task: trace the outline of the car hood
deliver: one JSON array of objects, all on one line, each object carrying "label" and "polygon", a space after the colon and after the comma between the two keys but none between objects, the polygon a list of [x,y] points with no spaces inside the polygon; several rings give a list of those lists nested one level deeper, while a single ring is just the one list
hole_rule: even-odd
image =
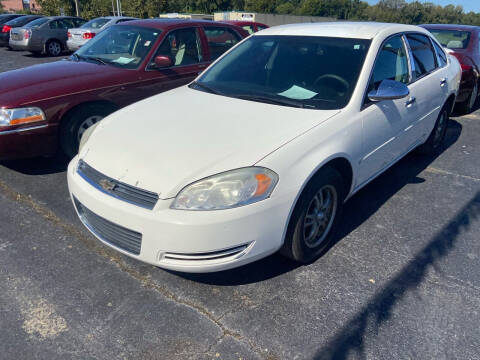
[{"label": "car hood", "polygon": [[103,88],[124,81],[120,76],[111,76],[119,73],[123,70],[111,66],[94,64],[96,63],[62,60],[51,63],[40,64],[16,70],[0,73],[0,107],[15,107],[59,96],[65,96],[74,93],[78,93],[87,90],[94,90],[92,84],[100,83]]},{"label": "car hood", "polygon": [[322,110],[302,109],[268,104],[243,100],[211,94],[191,89],[186,86],[144,100],[118,111],[103,120],[95,130],[81,151],[80,157],[91,166],[105,175],[133,186],[158,193],[163,200],[173,197],[185,186],[196,180],[225,171],[242,167],[252,166],[293,139],[339,113],[339,110]]}]

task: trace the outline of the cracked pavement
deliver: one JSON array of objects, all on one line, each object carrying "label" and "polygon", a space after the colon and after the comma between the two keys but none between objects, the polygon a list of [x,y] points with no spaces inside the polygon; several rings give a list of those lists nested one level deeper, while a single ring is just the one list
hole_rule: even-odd
[{"label": "cracked pavement", "polygon": [[[444,151],[435,159],[409,155],[358,193],[347,203],[338,240],[324,256],[311,265],[299,266],[276,254],[243,268],[212,274],[179,274],[137,262],[104,246],[86,231],[77,219],[68,196],[65,171],[66,163],[61,157],[8,161],[0,165],[0,359],[331,359],[480,359],[480,167],[480,111],[450,120]],[[0,48],[0,72],[52,59],[31,57]]]}]

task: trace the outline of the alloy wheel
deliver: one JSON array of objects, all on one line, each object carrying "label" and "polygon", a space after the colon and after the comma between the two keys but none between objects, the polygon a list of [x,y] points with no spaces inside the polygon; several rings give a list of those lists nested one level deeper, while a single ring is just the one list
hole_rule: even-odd
[{"label": "alloy wheel", "polygon": [[338,196],[335,187],[331,185],[325,185],[317,192],[310,202],[308,206],[303,225],[303,238],[306,245],[310,248],[315,248],[324,241],[329,232],[334,220],[337,207]]},{"label": "alloy wheel", "polygon": [[80,142],[81,138],[86,130],[93,125],[103,119],[103,116],[98,115],[94,115],[87,118],[80,123],[77,134],[77,138],[78,142]]},{"label": "alloy wheel", "polygon": [[55,41],[53,41],[49,43],[48,46],[49,53],[54,56],[58,56],[61,52],[61,47],[59,43]]}]

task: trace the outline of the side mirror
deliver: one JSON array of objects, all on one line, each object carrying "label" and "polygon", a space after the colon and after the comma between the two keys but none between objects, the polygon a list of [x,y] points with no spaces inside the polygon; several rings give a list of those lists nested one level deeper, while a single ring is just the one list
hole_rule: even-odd
[{"label": "side mirror", "polygon": [[391,100],[400,99],[409,96],[409,90],[407,86],[403,83],[397,81],[391,80],[386,79],[381,82],[377,90],[373,90],[368,93],[368,99],[375,102],[385,100]]},{"label": "side mirror", "polygon": [[172,66],[174,64],[169,56],[156,56],[154,60],[155,66],[157,68],[167,68]]}]

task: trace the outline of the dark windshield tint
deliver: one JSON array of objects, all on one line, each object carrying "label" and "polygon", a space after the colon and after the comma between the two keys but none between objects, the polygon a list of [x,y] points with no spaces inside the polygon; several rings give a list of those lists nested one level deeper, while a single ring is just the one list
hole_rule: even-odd
[{"label": "dark windshield tint", "polygon": [[96,18],[82,25],[81,28],[91,28],[98,29],[102,27],[110,21],[110,19],[106,18]]},{"label": "dark windshield tint", "polygon": [[150,51],[160,34],[161,30],[132,26],[119,26],[115,25],[99,33],[96,37],[89,41],[76,52],[82,59],[99,61],[113,66],[130,69],[137,68]]},{"label": "dark windshield tint", "polygon": [[428,29],[435,37],[439,41],[442,46],[452,49],[463,49],[467,48],[470,40],[471,33],[467,31],[446,30]]},{"label": "dark windshield tint", "polygon": [[25,28],[36,28],[44,24],[50,20],[51,19],[45,18],[40,18],[31,22],[26,25],[25,24]]},{"label": "dark windshield tint", "polygon": [[301,107],[320,109],[342,109],[349,101],[355,86],[371,40],[306,36],[252,36],[234,49],[212,67],[198,80],[198,89],[217,93],[223,95],[257,101],[262,101]]}]

